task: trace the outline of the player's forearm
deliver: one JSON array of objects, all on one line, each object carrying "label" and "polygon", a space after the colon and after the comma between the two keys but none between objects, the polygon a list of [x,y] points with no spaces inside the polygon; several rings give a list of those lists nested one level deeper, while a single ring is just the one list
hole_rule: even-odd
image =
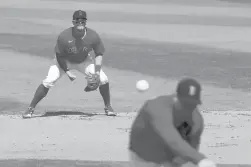
[{"label": "player's forearm", "polygon": [[[200,139],[190,138],[189,138],[187,142],[195,149],[198,151],[199,151]],[[183,164],[187,163],[187,160],[184,160],[184,159],[180,157],[177,157],[173,159],[173,163],[175,163],[179,165],[180,166]]]},{"label": "player's forearm", "polygon": [[103,56],[101,55],[99,55],[95,57],[95,72],[100,72],[102,64]]},{"label": "player's forearm", "polygon": [[167,128],[166,124],[165,119],[159,118],[160,119],[155,119],[154,123],[153,121],[155,127],[159,134],[163,139],[169,148],[174,152],[177,157],[180,157],[184,159],[185,160],[193,162],[195,164],[196,164],[206,157],[205,156],[192,147],[184,140],[182,138],[176,128],[170,124],[169,124]]},{"label": "player's forearm", "polygon": [[193,148],[187,143],[183,140],[178,138],[175,138],[169,137],[173,135],[169,134],[169,136],[167,140],[166,141],[169,147],[179,156],[185,159],[194,163],[194,164],[198,164],[202,159],[205,159],[205,156],[199,152],[195,149]]},{"label": "player's forearm", "polygon": [[200,143],[200,139],[189,139],[189,141],[188,141],[191,146],[197,150],[199,150]]},{"label": "player's forearm", "polygon": [[197,111],[198,115],[196,116],[200,116],[196,119],[196,121],[192,129],[193,129],[191,133],[188,137],[188,141],[191,146],[197,150],[199,150],[200,143],[201,141],[201,137],[204,130],[204,122],[202,117],[200,113],[198,112],[200,111]]},{"label": "player's forearm", "polygon": [[59,65],[65,72],[69,71],[65,58],[64,60],[63,57],[58,54],[56,54],[57,61]]}]

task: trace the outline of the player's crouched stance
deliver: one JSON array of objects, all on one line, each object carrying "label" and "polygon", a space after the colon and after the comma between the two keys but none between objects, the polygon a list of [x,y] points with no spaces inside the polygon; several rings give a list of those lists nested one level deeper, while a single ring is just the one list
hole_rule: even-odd
[{"label": "player's crouched stance", "polygon": [[[49,88],[53,86],[65,72],[71,81],[76,80],[76,76],[69,70],[77,70],[85,75],[87,80],[87,85],[84,90],[87,92],[93,91],[99,88],[100,93],[104,101],[105,105],[105,111],[106,115],[110,116],[114,116],[116,115],[112,108],[110,104],[110,94],[108,78],[101,68],[103,55],[105,50],[103,43],[99,36],[95,31],[91,29],[86,27],[86,20],[87,22],[86,11],[79,10],[74,12],[73,17],[73,26],[67,29],[60,33],[58,37],[57,42],[55,48],[55,52],[56,56],[53,64],[50,68],[47,77],[43,81],[43,82],[37,89],[33,99],[27,111],[23,114],[23,118],[31,118],[37,104],[48,94]],[[90,53],[93,49],[95,56],[94,65],[90,55]]]},{"label": "player's crouched stance", "polygon": [[206,156],[199,152],[200,139],[204,128],[204,120],[197,107],[201,102],[201,86],[195,79],[182,79],[177,86],[177,94],[173,95],[161,96],[151,100],[146,101],[140,110],[131,128],[129,148],[132,166],[139,167],[156,167],[160,166],[167,167],[178,167],[189,162],[199,167],[216,167],[215,163],[207,158]]}]

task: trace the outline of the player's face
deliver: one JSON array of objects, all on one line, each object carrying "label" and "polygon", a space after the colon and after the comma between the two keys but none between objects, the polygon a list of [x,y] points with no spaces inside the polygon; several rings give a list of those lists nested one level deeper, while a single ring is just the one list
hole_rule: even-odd
[{"label": "player's face", "polygon": [[74,20],[72,21],[74,28],[75,32],[79,35],[81,36],[84,35],[85,32],[86,22],[88,20],[84,19],[77,19],[79,20]]}]

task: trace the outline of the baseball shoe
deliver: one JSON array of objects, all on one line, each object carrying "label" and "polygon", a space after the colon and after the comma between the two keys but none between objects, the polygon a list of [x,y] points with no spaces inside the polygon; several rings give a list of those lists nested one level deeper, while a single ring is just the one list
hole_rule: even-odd
[{"label": "baseball shoe", "polygon": [[33,113],[34,113],[34,108],[29,107],[26,111],[22,116],[24,119],[31,118]]},{"label": "baseball shoe", "polygon": [[114,111],[112,107],[109,105],[110,106],[106,106],[104,110],[105,110],[105,114],[108,116],[117,116],[117,115]]}]

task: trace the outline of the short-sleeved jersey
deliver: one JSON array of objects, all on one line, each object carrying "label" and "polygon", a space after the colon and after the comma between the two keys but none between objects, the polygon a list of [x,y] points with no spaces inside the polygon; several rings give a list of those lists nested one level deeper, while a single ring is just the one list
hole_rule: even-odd
[{"label": "short-sleeved jersey", "polygon": [[[152,115],[155,114],[155,111],[147,109],[155,102],[154,106],[164,106],[168,107],[159,109],[164,112],[175,112],[173,107],[174,103],[174,95],[168,96],[161,96],[156,98],[152,100],[147,101],[140,110],[133,123],[131,129],[129,145],[129,149],[133,151],[143,159],[147,161],[154,162],[159,164],[163,163],[167,161],[172,161],[175,156],[173,152],[169,149],[162,137],[158,134],[153,126],[152,121]],[[186,135],[184,136],[189,136],[192,129],[197,131],[201,130],[202,126],[200,126],[203,121],[201,115],[198,111],[194,111],[191,117],[184,118],[177,115],[173,114],[173,123],[175,128],[179,131],[181,136]],[[165,105],[157,105],[162,103],[165,103]],[[197,133],[194,130],[193,133]],[[193,126],[196,125],[197,127]]]},{"label": "short-sleeved jersey", "polygon": [[59,34],[55,48],[55,52],[59,55],[63,57],[72,63],[80,63],[84,62],[89,55],[91,51],[94,51],[95,55],[103,55],[105,51],[104,45],[103,45],[102,41],[97,32],[89,28],[86,28],[86,33],[84,37],[78,40],[74,37],[73,30],[72,26]]}]

